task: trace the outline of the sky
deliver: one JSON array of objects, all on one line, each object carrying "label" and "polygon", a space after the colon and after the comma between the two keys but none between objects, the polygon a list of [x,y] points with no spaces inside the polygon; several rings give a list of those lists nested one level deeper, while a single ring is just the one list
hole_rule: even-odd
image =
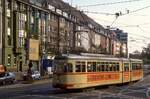
[{"label": "sky", "polygon": [[[150,44],[150,0],[62,0],[66,2],[67,2],[71,5],[83,11],[85,11],[85,13],[93,19],[100,24],[105,27],[107,26],[111,26],[113,28],[118,28],[128,33],[129,37],[127,38],[129,39],[128,42],[129,53],[136,51],[134,50],[142,51],[143,47],[146,47],[149,42]],[[111,14],[119,13],[120,11],[123,15],[118,17],[116,20],[116,16]],[[85,7],[88,5],[94,5],[96,6],[91,6]],[[88,12],[88,13],[86,12],[87,10]],[[130,1],[132,2],[127,2]],[[96,12],[97,14],[94,13]]]}]

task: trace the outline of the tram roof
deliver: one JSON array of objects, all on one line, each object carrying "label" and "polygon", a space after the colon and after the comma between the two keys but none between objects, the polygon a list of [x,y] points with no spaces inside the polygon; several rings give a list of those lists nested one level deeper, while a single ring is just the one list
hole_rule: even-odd
[{"label": "tram roof", "polygon": [[91,55],[80,54],[82,55],[74,54],[62,54],[61,56],[57,56],[55,57],[56,61],[58,59],[71,59],[76,60],[74,59],[81,60],[109,60],[116,61],[120,60],[125,61],[138,62],[142,62],[142,60],[138,59],[123,58],[119,58],[107,55],[100,55],[102,54],[97,55],[96,54],[94,55],[95,54]]},{"label": "tram roof", "polygon": [[138,59],[129,59],[133,62],[135,61],[138,62],[142,62],[142,60]]},{"label": "tram roof", "polygon": [[118,60],[129,61],[129,59],[127,58],[118,58],[110,56],[111,57],[106,56],[102,56],[104,55],[100,56],[97,55],[93,56],[95,55],[91,56],[82,55],[72,54],[63,54],[60,56],[56,56],[55,59],[78,59],[87,60],[85,59],[90,60],[90,59],[93,60],[91,59],[96,60],[94,59],[103,60],[110,60],[117,61]]}]

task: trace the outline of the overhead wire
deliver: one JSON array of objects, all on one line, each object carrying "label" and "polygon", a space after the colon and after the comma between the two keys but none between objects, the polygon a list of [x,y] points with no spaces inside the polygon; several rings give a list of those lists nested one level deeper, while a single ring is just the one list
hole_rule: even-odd
[{"label": "overhead wire", "polygon": [[[138,1],[142,1],[140,0],[130,0],[126,1],[119,2],[107,3],[99,4],[91,5],[87,5],[83,7],[92,6],[105,5],[109,5],[113,4],[124,3]],[[150,7],[150,6],[146,6],[142,8],[141,8],[131,11],[129,11],[129,13],[122,14],[121,16],[133,13],[137,12],[141,10],[143,10]],[[116,14],[102,12],[94,12],[86,11],[82,11],[86,13],[100,14],[110,15],[114,15]],[[128,25],[123,27],[138,27],[141,31],[146,32],[138,25]],[[146,39],[150,39],[150,37],[148,37],[141,35],[137,35],[135,36],[141,37]],[[117,19],[117,18],[111,23],[111,27]],[[79,11],[83,19],[85,20],[84,16],[81,14],[81,11]],[[139,25],[145,25],[150,24],[150,23],[146,23],[142,24]],[[129,33],[129,35],[132,35],[132,33]],[[136,35],[134,34],[133,34],[134,36]],[[79,6],[82,7],[84,6]],[[87,20],[86,21],[87,23]]]},{"label": "overhead wire", "polygon": [[134,35],[132,36],[140,37],[146,39],[150,39],[150,37],[145,36],[137,34],[131,33],[128,32],[129,35]]},{"label": "overhead wire", "polygon": [[[119,27],[136,27],[141,26],[150,25],[150,23],[142,23],[140,24],[134,25],[130,25],[118,26]],[[107,22],[108,22],[108,21],[107,20]]]},{"label": "overhead wire", "polygon": [[84,11],[82,12],[89,13],[96,14],[109,15],[115,15],[115,14],[103,12],[99,12],[89,11]]},{"label": "overhead wire", "polygon": [[[132,11],[129,10],[129,12],[122,14],[124,13],[119,14],[119,16],[123,16],[126,15],[140,11],[145,9],[150,8],[150,4],[149,6],[146,6]],[[82,12],[95,14],[110,15],[116,15],[118,13],[112,14],[114,13],[101,12],[99,12],[95,11],[97,12],[89,11],[84,11]],[[149,16],[150,16],[150,15],[149,14]]]},{"label": "overhead wire", "polygon": [[143,1],[141,0],[127,0],[123,1],[113,2],[107,3],[103,3],[90,5],[83,5],[78,7],[90,7],[95,6],[93,7],[97,6],[101,6],[104,5],[102,6],[107,5],[111,5],[124,3],[134,2],[139,1]]},{"label": "overhead wire", "polygon": [[140,11],[145,9],[150,8],[150,4],[149,6],[146,6],[132,11],[129,11],[129,13],[122,14],[121,16],[133,13]]}]

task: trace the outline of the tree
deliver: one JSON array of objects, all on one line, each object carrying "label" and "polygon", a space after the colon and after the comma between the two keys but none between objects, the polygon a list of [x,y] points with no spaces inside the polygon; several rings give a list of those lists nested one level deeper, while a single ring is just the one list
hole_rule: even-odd
[{"label": "tree", "polygon": [[142,53],[142,57],[145,58],[150,59],[150,44],[149,42],[148,46],[143,48]]},{"label": "tree", "polygon": [[146,46],[148,47],[144,47],[142,51],[141,55],[144,61],[144,63],[149,64],[150,64],[150,43]]},{"label": "tree", "polygon": [[141,56],[141,52],[140,52],[137,50],[136,49],[133,53],[129,54],[129,57],[132,58],[136,58],[141,59],[142,57]]}]

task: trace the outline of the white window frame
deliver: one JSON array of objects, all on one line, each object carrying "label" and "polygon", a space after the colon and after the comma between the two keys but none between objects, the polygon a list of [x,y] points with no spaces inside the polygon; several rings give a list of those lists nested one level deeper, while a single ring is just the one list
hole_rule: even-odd
[{"label": "white window frame", "polygon": [[49,10],[55,11],[55,7],[49,4],[48,7]]},{"label": "white window frame", "polygon": [[62,15],[62,10],[58,9],[56,9],[56,12],[61,15]]}]

